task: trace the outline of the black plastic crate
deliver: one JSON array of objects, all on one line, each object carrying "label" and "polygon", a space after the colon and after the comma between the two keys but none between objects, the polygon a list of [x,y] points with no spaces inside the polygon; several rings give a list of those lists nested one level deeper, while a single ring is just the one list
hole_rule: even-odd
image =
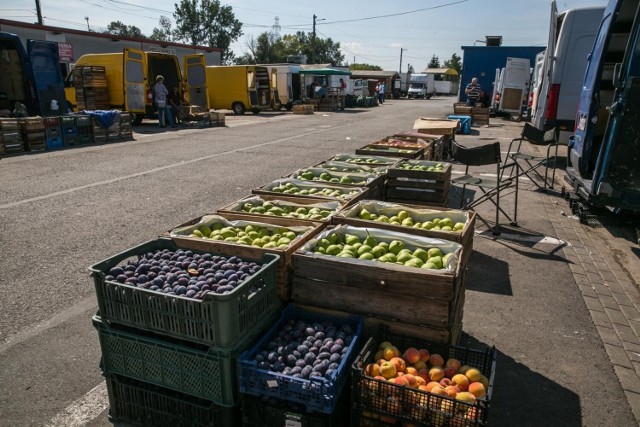
[{"label": "black plastic crate", "polygon": [[240,421],[238,407],[227,408],[218,406],[209,401],[196,398],[146,383],[109,374],[103,374],[106,380],[109,402],[109,420],[116,425],[120,423],[128,425],[163,427],[237,427]]},{"label": "black plastic crate", "polygon": [[[384,326],[376,335],[368,340],[352,365],[352,408],[354,412],[355,425],[369,426],[386,425],[398,422],[422,427],[441,426],[463,426],[467,427],[486,426],[495,377],[496,352],[495,348],[474,349],[460,346],[452,346],[423,339],[390,333]],[[410,347],[427,349],[432,354],[440,354],[445,361],[449,358],[456,358],[464,365],[469,365],[480,370],[487,377],[489,384],[484,398],[479,398],[473,404],[414,388],[405,387],[364,375],[363,368],[369,363],[374,362],[374,356],[383,340],[390,342],[402,352]]]},{"label": "black plastic crate", "polygon": [[345,386],[334,411],[330,414],[315,412],[306,412],[304,406],[273,398],[241,395],[242,409],[242,426],[247,427],[281,427],[285,426],[308,427],[341,427],[350,425],[349,421],[350,413],[350,386]]},{"label": "black plastic crate", "polygon": [[[147,253],[165,249],[175,251],[180,248],[171,240],[162,238],[143,243],[95,264],[89,268],[93,277],[100,314],[103,320],[217,348],[233,348],[260,329],[263,320],[277,312],[281,305],[276,292],[276,266],[280,256],[266,253],[261,260],[242,258],[260,264],[264,267],[229,293],[221,294],[208,293],[203,300],[173,296],[104,279],[110,269],[123,264],[127,260]],[[202,254],[206,252],[193,250],[193,253]],[[213,255],[229,255],[218,253]]]}]

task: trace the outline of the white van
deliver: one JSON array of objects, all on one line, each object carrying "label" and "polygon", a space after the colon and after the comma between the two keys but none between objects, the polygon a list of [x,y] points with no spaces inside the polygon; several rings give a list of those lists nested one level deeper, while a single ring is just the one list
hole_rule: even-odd
[{"label": "white van", "polygon": [[546,50],[542,78],[537,105],[532,118],[532,123],[539,129],[546,130],[556,127],[560,130],[559,143],[568,144],[569,136],[573,133],[580,92],[587,64],[587,57],[593,47],[596,34],[604,12],[604,7],[593,7],[567,10],[558,16],[555,0],[551,5],[551,14],[549,34],[549,42]]},{"label": "white van", "polygon": [[516,58],[508,57],[506,61],[505,67],[500,70],[496,69],[496,80],[494,83],[494,100],[493,107],[496,112],[521,114],[523,109],[523,105],[528,96],[531,70],[528,58]]}]

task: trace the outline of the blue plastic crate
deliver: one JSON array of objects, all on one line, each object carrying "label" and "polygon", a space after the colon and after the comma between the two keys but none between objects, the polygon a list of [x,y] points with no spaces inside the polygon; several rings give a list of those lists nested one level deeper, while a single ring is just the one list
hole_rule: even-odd
[{"label": "blue plastic crate", "polygon": [[63,148],[63,141],[61,137],[48,137],[46,140],[46,148],[49,150],[58,149]]},{"label": "blue plastic crate", "polygon": [[[323,413],[333,413],[343,388],[349,377],[349,370],[358,350],[363,327],[363,320],[361,316],[350,315],[341,317],[306,311],[291,303],[283,311],[280,318],[256,344],[251,350],[243,352],[238,358],[238,384],[240,392],[257,396],[268,396],[301,404],[309,411],[315,411]],[[312,322],[331,321],[337,328],[347,324],[355,333],[354,337],[341,361],[339,367],[328,377],[316,377],[308,379],[287,375],[277,372],[258,368],[258,364],[255,360],[255,356],[261,351],[265,349],[269,341],[277,335],[286,322],[291,319]]]},{"label": "blue plastic crate", "polygon": [[460,125],[460,132],[463,134],[470,134],[471,130],[471,116],[459,115],[451,115],[446,118],[451,119],[458,120]]}]

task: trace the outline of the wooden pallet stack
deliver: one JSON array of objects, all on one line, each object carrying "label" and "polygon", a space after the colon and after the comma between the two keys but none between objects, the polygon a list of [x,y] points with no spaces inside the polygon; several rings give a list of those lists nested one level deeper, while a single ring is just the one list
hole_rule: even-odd
[{"label": "wooden pallet stack", "polygon": [[105,67],[97,66],[79,66],[73,68],[73,80],[76,93],[76,103],[79,110],[101,110],[109,108]]},{"label": "wooden pallet stack", "polygon": [[9,118],[5,119],[0,119],[0,155],[9,154],[24,152],[24,147],[18,121],[17,119],[12,119]]},{"label": "wooden pallet stack", "polygon": [[45,126],[42,117],[28,117],[18,119],[24,146],[27,151],[44,151],[46,148],[46,141]]}]

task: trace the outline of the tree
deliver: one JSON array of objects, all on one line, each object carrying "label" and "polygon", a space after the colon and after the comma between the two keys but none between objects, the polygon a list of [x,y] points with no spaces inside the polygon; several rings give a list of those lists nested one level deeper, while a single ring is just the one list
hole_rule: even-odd
[{"label": "tree", "polygon": [[371,65],[366,63],[354,63],[349,65],[349,69],[352,70],[369,70],[378,71],[382,71],[384,70],[380,67],[375,65]]},{"label": "tree", "polygon": [[414,67],[412,66],[414,65],[408,64],[408,66],[407,73],[409,74],[413,74],[415,71]]},{"label": "tree", "polygon": [[450,59],[444,61],[444,66],[448,68],[453,68],[458,72],[458,76],[454,76],[446,75],[444,80],[458,81],[462,70],[462,66],[461,57],[455,53],[453,53]]},{"label": "tree", "polygon": [[440,62],[438,57],[434,54],[429,62],[427,67],[430,68],[440,68]]},{"label": "tree", "polygon": [[175,36],[177,41],[183,41],[195,45],[205,45],[222,48],[222,63],[229,63],[233,60],[234,54],[229,48],[230,44],[238,39],[242,34],[242,23],[236,19],[231,6],[221,6],[219,0],[181,0],[180,4],[175,4],[175,11],[173,15],[176,22]]},{"label": "tree", "polygon": [[139,28],[135,26],[131,25],[127,25],[119,21],[113,21],[108,24],[106,33],[125,37],[140,38],[144,38],[144,36]]},{"label": "tree", "polygon": [[165,16],[161,16],[159,20],[159,27],[154,28],[150,37],[152,40],[163,41],[172,41],[172,24],[169,18]]}]

